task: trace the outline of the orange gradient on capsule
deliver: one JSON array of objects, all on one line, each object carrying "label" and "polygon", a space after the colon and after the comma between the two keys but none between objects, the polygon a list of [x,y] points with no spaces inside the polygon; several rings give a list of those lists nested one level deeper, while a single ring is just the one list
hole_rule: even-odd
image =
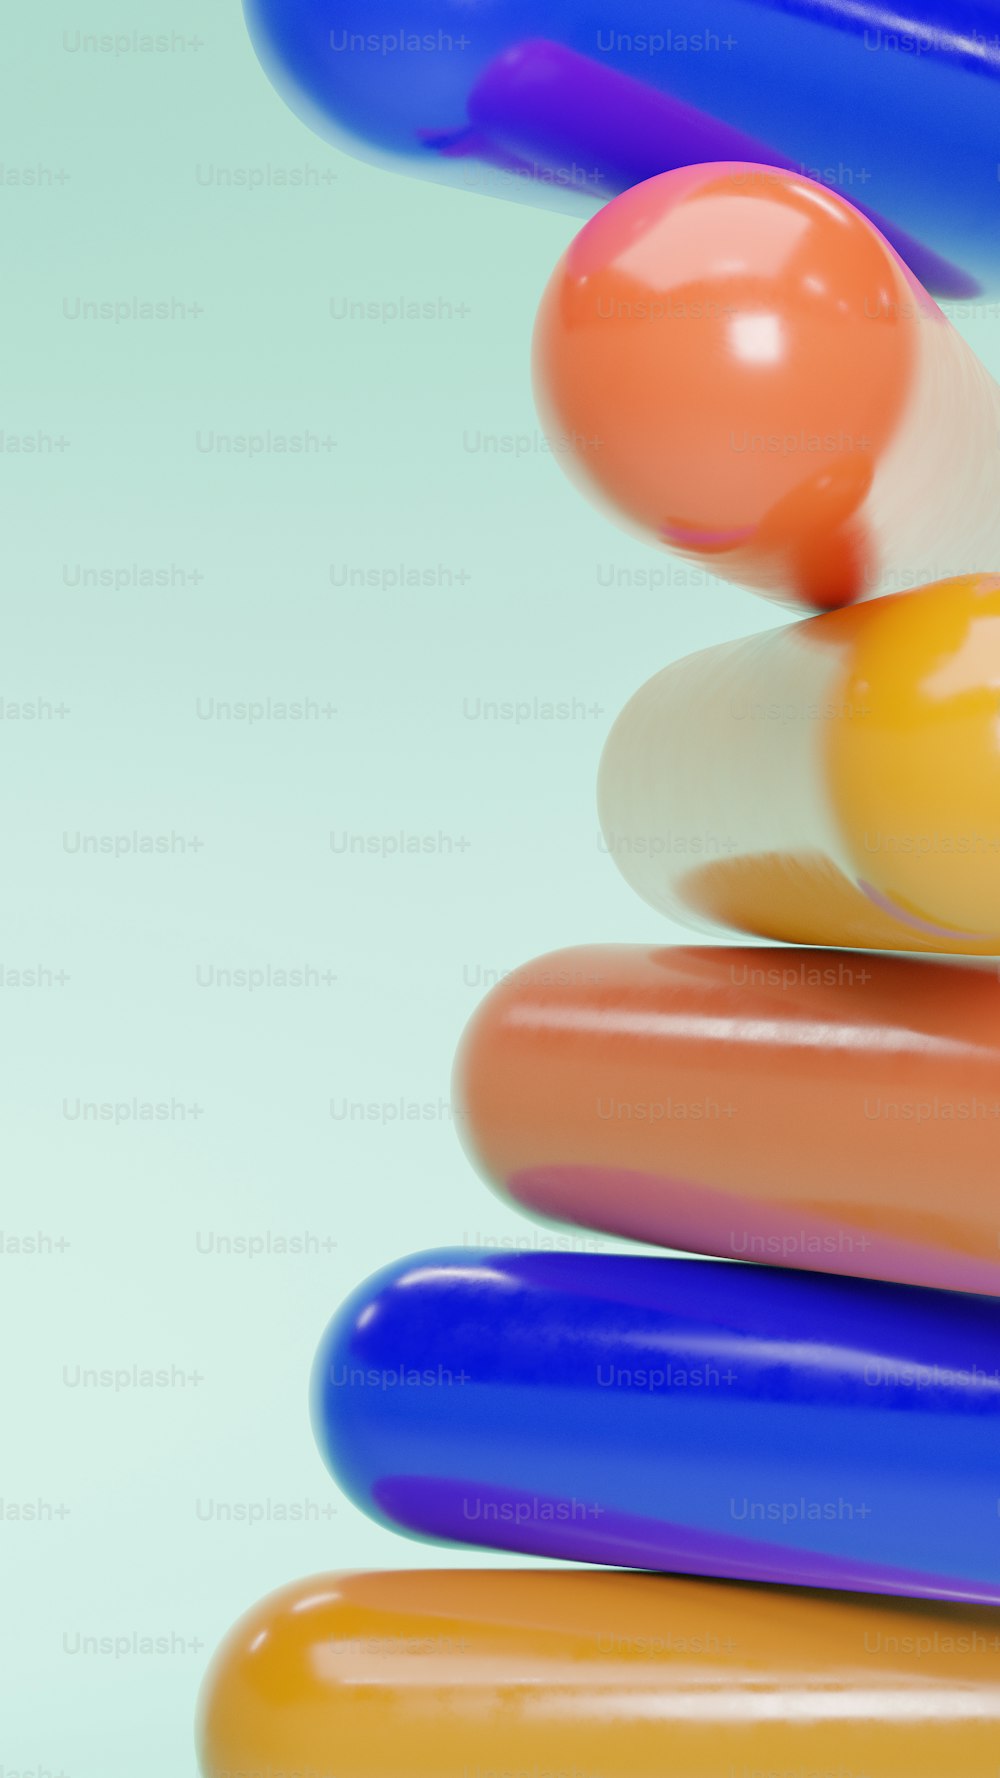
[{"label": "orange gradient on capsule", "polygon": [[[882,586],[899,560],[916,565],[895,586],[921,578],[924,539],[907,521],[937,502],[941,559],[958,570],[990,561],[950,555],[949,535],[961,516],[980,539],[999,538],[1000,390],[872,224],[847,202],[803,176],[737,163],[717,163],[661,174],[617,197],[583,228],[555,270],[539,308],[534,341],[535,395],[546,432],[561,444],[559,460],[590,494],[642,535],[775,598],[834,609]],[[994,492],[987,503],[969,483],[966,453],[973,445],[976,466]]]},{"label": "orange gradient on capsule", "polygon": [[994,1614],[985,1609],[612,1572],[472,1571],[323,1575],[298,1582],[260,1603],[229,1633],[206,1679],[199,1710],[198,1747],[203,1778],[302,1774],[306,1778],[474,1778],[503,1773],[593,1778],[726,1778],[746,1772],[841,1772],[883,1778],[995,1778],[1000,1712]]},{"label": "orange gradient on capsule", "polygon": [[609,945],[580,947],[543,956],[506,976],[482,1001],[466,1029],[456,1058],[453,1095],[467,1152],[491,1186],[536,1216],[687,1252],[1000,1296],[996,1151],[1000,1112],[1000,981],[994,968],[816,949]]}]

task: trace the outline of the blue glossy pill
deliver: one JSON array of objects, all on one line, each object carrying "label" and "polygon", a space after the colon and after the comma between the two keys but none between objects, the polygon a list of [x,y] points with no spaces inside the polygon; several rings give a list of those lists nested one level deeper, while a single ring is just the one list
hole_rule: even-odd
[{"label": "blue glossy pill", "polygon": [[959,298],[1000,282],[996,123],[1000,101],[1000,14],[992,0],[915,0],[903,13],[876,0],[673,0],[668,12],[653,0],[625,0],[599,12],[574,0],[397,0],[373,6],[365,0],[245,0],[246,19],[260,60],[278,90],[311,127],[361,157],[438,181],[585,213],[630,186],[671,168],[709,161],[749,161],[806,173],[865,208],[931,292]]},{"label": "blue glossy pill", "polygon": [[364,1284],[335,1316],[321,1343],[313,1376],[314,1428],[325,1460],[349,1498],[382,1524],[417,1537],[614,1566],[1000,1604],[1000,1302],[996,1299],[857,1279],[716,1262],[570,1254],[473,1255],[443,1249],[397,1262]]}]

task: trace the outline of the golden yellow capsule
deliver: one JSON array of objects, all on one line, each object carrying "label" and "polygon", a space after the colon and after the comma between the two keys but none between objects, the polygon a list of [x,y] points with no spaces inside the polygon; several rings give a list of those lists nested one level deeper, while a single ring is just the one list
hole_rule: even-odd
[{"label": "golden yellow capsule", "polygon": [[581,1778],[785,1778],[996,1778],[1000,1740],[1000,1616],[986,1609],[607,1571],[466,1571],[324,1575],[300,1581],[256,1605],[226,1638],[207,1677],[199,1709],[198,1748],[204,1778]]}]

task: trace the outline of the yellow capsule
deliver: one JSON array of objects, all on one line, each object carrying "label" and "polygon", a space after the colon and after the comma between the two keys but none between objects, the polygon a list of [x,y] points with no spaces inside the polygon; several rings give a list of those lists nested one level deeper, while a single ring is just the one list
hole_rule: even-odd
[{"label": "yellow capsule", "polygon": [[763,1774],[848,1778],[996,1778],[1000,1732],[1000,1619],[991,1610],[608,1571],[465,1571],[326,1575],[300,1581],[257,1604],[226,1638],[206,1679],[199,1708],[198,1747],[203,1778],[580,1778],[758,1778]]},{"label": "yellow capsule", "polygon": [[599,796],[605,843],[633,887],[656,907],[698,925],[719,925],[789,943],[985,955],[1000,951],[1000,573],[956,578],[710,649],[669,666],[640,689],[615,723],[601,765]]}]

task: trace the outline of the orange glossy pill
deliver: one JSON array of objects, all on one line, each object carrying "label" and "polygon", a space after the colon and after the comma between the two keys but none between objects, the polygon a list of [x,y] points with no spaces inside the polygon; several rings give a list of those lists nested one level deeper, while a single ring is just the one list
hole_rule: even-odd
[{"label": "orange glossy pill", "polygon": [[616,198],[581,230],[553,274],[539,309],[533,350],[539,412],[561,462],[612,514],[650,540],[779,599],[825,609],[936,577],[1000,564],[1000,389],[875,227],[846,201],[802,176],[740,163],[713,163],[658,175]]},{"label": "orange glossy pill", "polygon": [[599,769],[599,804],[607,849],[633,887],[655,906],[698,925],[719,925],[784,942],[991,956],[1000,949],[1000,574],[963,577],[832,613],[700,652],[669,666],[639,689],[614,724]]},{"label": "orange glossy pill", "polygon": [[821,949],[584,946],[541,957],[499,982],[473,1015],[456,1058],[454,1094],[469,1155],[492,1186],[537,1216],[699,1254],[1000,1296],[1000,1211],[996,1154],[1000,1129],[1000,979],[992,968]]},{"label": "orange glossy pill", "polygon": [[757,1778],[764,1774],[866,1778],[995,1778],[1000,1728],[1000,1637],[990,1610],[612,1572],[474,1571],[322,1575],[298,1582],[255,1606],[224,1641],[206,1680],[199,1709],[198,1748],[203,1778],[533,1778]]}]

